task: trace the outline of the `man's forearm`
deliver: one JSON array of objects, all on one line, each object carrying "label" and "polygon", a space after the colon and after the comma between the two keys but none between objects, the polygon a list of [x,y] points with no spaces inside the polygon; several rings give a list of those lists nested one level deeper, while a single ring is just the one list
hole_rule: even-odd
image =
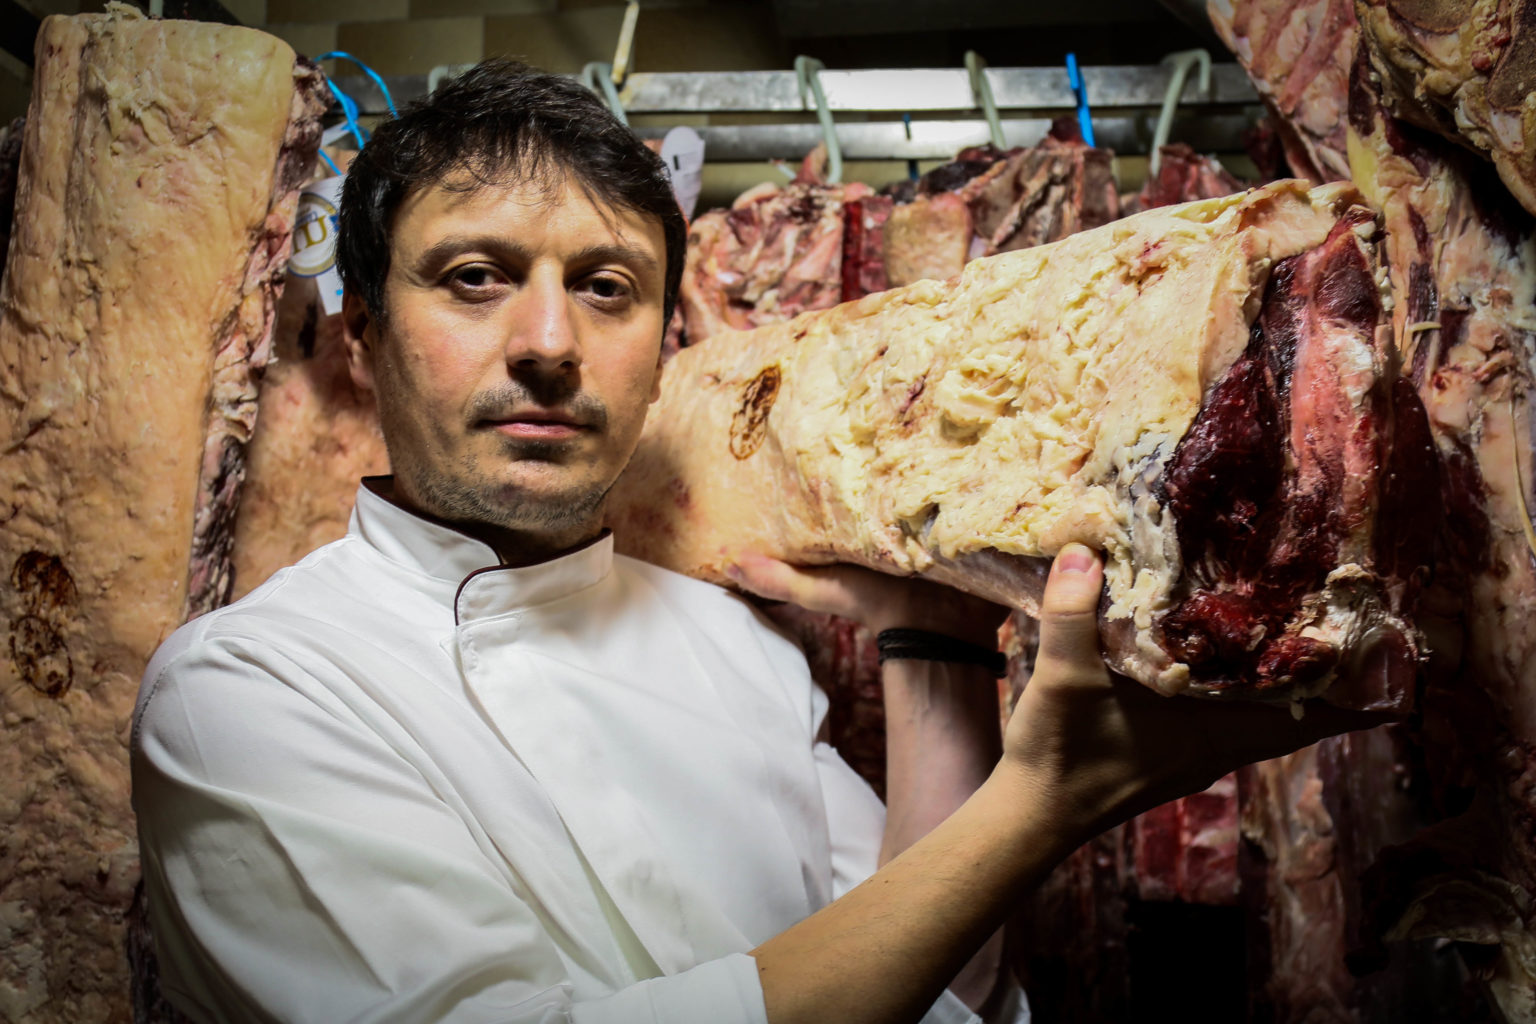
[{"label": "man's forearm", "polygon": [[754,950],[770,1022],[778,1024],[835,1020],[846,1022],[917,1021],[987,938],[998,929],[1023,893],[1035,886],[1081,837],[1053,815],[1049,789],[1009,763],[999,767],[960,809],[842,898]]},{"label": "man's forearm", "polygon": [[1001,722],[996,682],[985,670],[972,666],[920,660],[891,660],[881,666],[885,698],[887,754],[887,823],[882,845],[882,865],[931,830],[965,802],[988,777],[1001,754]]},{"label": "man's forearm", "polygon": [[[882,665],[887,737],[887,817],[879,863],[886,863],[928,833],[964,803],[987,778],[1001,754],[1001,729],[997,683],[987,671],[976,666],[914,659],[893,659]],[[974,1010],[979,1010],[995,990],[1001,977],[1003,944],[1001,931],[988,938],[948,984],[950,991]]]}]

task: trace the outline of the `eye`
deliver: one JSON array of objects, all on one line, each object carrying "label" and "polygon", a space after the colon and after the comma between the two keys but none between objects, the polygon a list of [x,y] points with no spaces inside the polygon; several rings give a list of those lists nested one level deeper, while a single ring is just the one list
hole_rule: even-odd
[{"label": "eye", "polygon": [[594,302],[605,308],[618,308],[634,298],[634,290],[630,282],[620,276],[610,273],[592,275],[585,279],[580,286]]},{"label": "eye", "polygon": [[489,298],[496,288],[504,282],[504,278],[495,268],[485,264],[472,264],[457,268],[450,272],[446,283],[456,294],[465,299],[478,300]]}]

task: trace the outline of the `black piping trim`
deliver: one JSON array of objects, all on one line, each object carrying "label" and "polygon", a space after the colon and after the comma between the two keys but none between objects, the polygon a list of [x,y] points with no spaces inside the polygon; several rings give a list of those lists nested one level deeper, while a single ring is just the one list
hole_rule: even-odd
[{"label": "black piping trim", "polygon": [[455,626],[459,626],[461,622],[459,612],[459,600],[465,587],[470,581],[483,574],[494,572],[519,570],[546,564],[578,553],[599,543],[612,534],[611,529],[605,527],[597,536],[576,546],[535,562],[518,565],[499,564],[478,569],[466,576],[460,583],[455,593],[454,604]]}]

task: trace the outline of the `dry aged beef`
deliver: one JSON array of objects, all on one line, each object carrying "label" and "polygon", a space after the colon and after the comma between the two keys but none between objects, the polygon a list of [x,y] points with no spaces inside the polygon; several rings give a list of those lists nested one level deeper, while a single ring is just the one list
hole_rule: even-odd
[{"label": "dry aged beef", "polygon": [[[1421,464],[1434,472],[1400,486],[1442,513],[1439,528],[1426,542],[1434,549],[1433,573],[1422,580],[1421,620],[1431,635],[1429,679],[1421,694],[1422,722],[1408,748],[1415,763],[1356,763],[1339,773],[1314,772],[1310,783],[1336,804],[1343,780],[1374,780],[1377,796],[1333,817],[1341,835],[1366,835],[1355,847],[1376,852],[1338,866],[1342,906],[1357,923],[1333,933],[1350,935],[1352,966],[1361,969],[1361,946],[1377,945],[1376,957],[1400,957],[1407,940],[1456,940],[1464,961],[1508,1021],[1536,1021],[1536,934],[1530,909],[1536,888],[1536,802],[1529,782],[1536,759],[1535,675],[1536,555],[1530,535],[1532,441],[1529,399],[1536,374],[1536,225],[1498,180],[1493,167],[1468,150],[1389,115],[1381,89],[1401,103],[1400,86],[1368,41],[1326,76],[1340,92],[1328,101],[1348,139],[1349,171],[1368,199],[1382,211],[1392,284],[1394,339],[1405,374],[1398,387],[1415,388],[1428,412]],[[1418,779],[1413,811],[1438,823],[1401,845],[1380,845],[1382,821],[1402,810],[1403,791],[1384,776],[1405,771]],[[1213,2],[1213,15],[1231,42],[1233,22],[1276,17],[1276,4],[1258,15]],[[1284,4],[1291,21],[1320,23],[1332,0]],[[1371,1009],[1372,1000],[1356,998],[1348,1020],[1412,1020]],[[1431,5],[1413,5],[1411,22],[1436,17]],[[1259,52],[1250,42],[1237,50],[1246,62]],[[1400,974],[1405,984],[1424,975],[1421,969]],[[1471,1019],[1465,1013],[1418,1019]],[[1367,19],[1388,16],[1365,5]],[[1340,34],[1357,34],[1352,18]],[[1436,46],[1455,42],[1444,31]]]},{"label": "dry aged beef", "polygon": [[913,198],[891,210],[885,228],[884,253],[889,283],[896,287],[924,279],[946,279],[959,273],[969,259],[1048,243],[1116,219],[1121,214],[1114,186],[1113,153],[1088,147],[1079,140],[1047,136],[1038,146],[1002,151],[988,145],[964,150],[953,161],[930,172],[918,181]]},{"label": "dry aged beef", "polygon": [[1396,116],[1476,149],[1492,160],[1509,191],[1529,211],[1536,214],[1536,0],[1356,0],[1362,41],[1383,86],[1388,106]]},{"label": "dry aged beef", "polygon": [[250,445],[233,549],[234,597],[243,596],[282,568],[345,534],[359,478],[390,471],[372,393],[355,387],[349,372],[340,315],[325,315],[312,279],[290,277],[283,293],[273,343],[273,359],[262,384],[257,429]]},{"label": "dry aged beef", "polygon": [[1213,157],[1199,154],[1185,143],[1175,143],[1162,147],[1158,172],[1148,177],[1142,188],[1131,201],[1122,205],[1126,214],[1173,204],[1228,195],[1242,190],[1248,186],[1232,175]]},{"label": "dry aged beef", "polygon": [[319,131],[319,76],[299,68],[284,42],[251,30],[185,22],[144,20],[118,4],[113,14],[47,18],[37,39],[34,90],[25,129],[14,232],[0,305],[0,554],[10,584],[0,590],[9,655],[0,662],[1,776],[0,843],[0,991],[12,1019],[126,1020],[129,989],[121,930],[139,868],[130,810],[126,730],[140,674],[160,639],[217,595],[226,568],[196,558],[223,558],[224,544],[206,535],[221,528],[254,404],[251,376],[264,354],[300,182],[308,173]]},{"label": "dry aged beef", "polygon": [[760,186],[742,195],[728,211],[712,211],[696,218],[690,227],[685,268],[679,299],[687,345],[697,344],[725,329],[743,330],[787,319],[807,310],[827,308],[841,301],[845,202],[871,195],[873,191],[863,184],[833,185],[798,180],[784,187]]},{"label": "dry aged beef", "polygon": [[[1030,242],[1054,240],[1084,225],[1094,226],[1116,216],[1111,155],[1072,141],[1052,139],[1036,150],[969,148],[915,182],[904,182],[875,194],[863,186],[826,186],[819,176],[821,153],[809,154],[795,183],[782,190],[764,185],[741,196],[731,210],[706,213],[693,224],[679,310],[668,336],[667,358],[679,349],[672,341],[680,333],[685,343],[700,343],[726,327],[760,326],[923,278],[953,276],[975,255]],[[837,748],[877,790],[883,790],[883,711],[873,638],[856,625],[832,617],[779,610],[769,612],[804,646],[817,681],[830,694],[829,724]],[[835,269],[841,288],[832,288]]]},{"label": "dry aged beef", "polygon": [[1345,124],[1348,80],[1358,36],[1352,0],[1206,0],[1214,28],[1243,65],[1270,110],[1292,169],[1315,183],[1349,179]]},{"label": "dry aged beef", "polygon": [[1358,685],[1334,698],[1358,706],[1402,707],[1409,701],[1419,644],[1380,556],[1417,517],[1415,508],[1380,507],[1379,483],[1394,464],[1393,423],[1416,414],[1417,398],[1391,387],[1372,215],[1344,185],[1309,193],[1296,183],[1281,183],[1240,196],[1155,210],[1053,244],[973,262],[955,282],[923,282],[680,353],[667,367],[661,401],[612,505],[616,532],[631,554],[710,579],[724,580],[722,548],[748,546],[799,562],[847,561],[895,573],[917,572],[1015,607],[1034,609],[1050,554],[1074,539],[1108,552],[1103,634],[1113,666],[1161,691],[1298,697],[1324,691],[1343,665]]},{"label": "dry aged beef", "polygon": [[1352,161],[1357,179],[1385,217],[1397,305],[1393,322],[1408,382],[1422,395],[1441,469],[1435,488],[1445,513],[1434,574],[1425,604],[1452,628],[1441,630],[1440,656],[1446,667],[1424,691],[1423,750],[1440,815],[1457,815],[1441,824],[1418,856],[1398,855],[1376,912],[1400,936],[1450,936],[1485,946],[1478,964],[1507,1020],[1536,1021],[1536,949],[1531,908],[1536,882],[1536,793],[1529,784],[1536,767],[1536,545],[1531,535],[1534,424],[1530,405],[1536,372],[1536,223],[1501,186],[1490,165],[1459,147],[1388,116],[1362,62],[1350,103]]}]

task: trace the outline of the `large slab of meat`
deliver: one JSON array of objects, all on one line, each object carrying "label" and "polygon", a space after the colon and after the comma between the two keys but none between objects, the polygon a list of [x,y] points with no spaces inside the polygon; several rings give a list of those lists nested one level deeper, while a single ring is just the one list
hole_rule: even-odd
[{"label": "large slab of meat", "polygon": [[372,393],[356,388],[349,374],[340,315],[325,315],[312,280],[290,277],[282,295],[272,346],[273,356],[261,386],[258,425],[247,452],[245,483],[236,520],[232,559],[234,599],[262,584],[274,571],[295,563],[311,551],[344,535],[360,478],[390,471]]},{"label": "large slab of meat", "polygon": [[[1394,117],[1418,87],[1383,62],[1382,48],[1434,41],[1423,88],[1468,95],[1433,68],[1449,67],[1463,42],[1452,37],[1450,6],[1429,4],[1358,6],[1369,26],[1362,47],[1339,55],[1325,78],[1336,85],[1327,106],[1346,138],[1349,169],[1357,185],[1382,212],[1394,295],[1394,338],[1407,377],[1428,410],[1428,463],[1439,468],[1423,488],[1444,511],[1433,573],[1424,580],[1421,621],[1432,631],[1430,677],[1422,695],[1422,722],[1405,754],[1420,765],[1412,803],[1422,819],[1439,823],[1400,846],[1382,846],[1366,858],[1338,865],[1342,908],[1363,925],[1335,931],[1356,948],[1392,939],[1386,948],[1399,957],[1407,940],[1455,940],[1472,975],[1484,985],[1503,1021],[1536,1021],[1536,923],[1530,910],[1536,883],[1536,804],[1530,781],[1536,758],[1536,649],[1536,559],[1530,534],[1532,443],[1529,397],[1536,378],[1536,227],[1486,161],[1459,145]],[[1236,26],[1272,22],[1321,23],[1333,0],[1289,0],[1283,3],[1212,3],[1213,18],[1231,43]],[[1517,51],[1520,4],[1497,11],[1468,4],[1465,36]],[[1313,783],[1333,801],[1344,781],[1375,778],[1379,794],[1394,789],[1381,775],[1406,770],[1380,761],[1341,773],[1314,772]],[[1342,834],[1371,834],[1402,807],[1357,805],[1335,819]],[[1259,61],[1255,79],[1284,82],[1260,57],[1255,41],[1238,39],[1238,56]],[[1374,1000],[1354,998],[1349,1020],[1403,1020],[1371,1009]],[[1512,30],[1509,38],[1486,39],[1490,13]],[[1400,974],[1404,982],[1425,975],[1422,965]],[[1340,37],[1361,34],[1351,18]]]},{"label": "large slab of meat", "polygon": [[[1423,397],[1442,468],[1441,493],[1447,517],[1436,572],[1425,601],[1450,626],[1440,651],[1446,668],[1425,691],[1423,749],[1435,783],[1437,812],[1458,816],[1441,823],[1421,856],[1401,858],[1378,913],[1402,935],[1468,937],[1485,947],[1490,987],[1508,1020],[1536,1020],[1536,942],[1531,900],[1536,888],[1536,708],[1536,540],[1532,537],[1533,419],[1530,404],[1536,385],[1536,223],[1500,185],[1490,166],[1470,153],[1388,116],[1361,66],[1351,104],[1351,156],[1355,174],[1387,220],[1395,288],[1402,297],[1393,322],[1409,380]],[[1466,809],[1471,791],[1482,795]]]},{"label": "large slab of meat", "polygon": [[944,280],[959,273],[970,259],[1045,244],[1112,221],[1120,215],[1111,151],[1088,147],[1080,140],[1047,136],[1039,145],[1003,151],[988,146],[965,149],[953,161],[921,177],[911,196],[891,210],[884,226],[883,255],[888,282],[895,287],[926,279]]},{"label": "large slab of meat", "polygon": [[1122,204],[1126,214],[1199,199],[1214,198],[1241,191],[1248,186],[1228,172],[1214,157],[1200,154],[1184,143],[1174,143],[1160,148],[1160,163],[1156,174],[1150,174],[1139,191],[1130,201]]},{"label": "large slab of meat", "polygon": [[803,179],[781,188],[765,186],[745,192],[729,210],[705,212],[690,225],[686,262],[679,301],[687,344],[698,344],[722,330],[745,329],[782,321],[807,310],[826,308],[841,301],[845,203],[873,195],[873,191],[863,184],[831,185]]},{"label": "large slab of meat", "polygon": [[1388,106],[1394,115],[1476,149],[1492,160],[1509,192],[1529,211],[1536,214],[1536,1],[1519,0],[1357,0],[1362,42],[1379,77]]},{"label": "large slab of meat", "polygon": [[1352,0],[1206,0],[1214,28],[1243,65],[1272,114],[1293,172],[1317,183],[1349,179],[1345,122],[1349,74],[1359,33]]},{"label": "large slab of meat", "polygon": [[1292,181],[1231,198],[1157,210],[1043,247],[972,262],[954,283],[924,282],[683,351],[667,366],[661,402],[613,503],[616,534],[632,554],[707,578],[721,579],[726,547],[749,547],[800,562],[848,561],[895,573],[918,572],[1016,607],[1035,608],[1049,555],[1071,540],[1107,551],[1106,646],[1117,669],[1163,691],[1296,697],[1324,691],[1344,664],[1366,683],[1338,700],[1363,706],[1403,706],[1417,665],[1417,642],[1390,581],[1409,571],[1396,540],[1417,518],[1389,484],[1397,465],[1390,435],[1396,416],[1413,417],[1417,400],[1390,387],[1374,219],[1346,186],[1310,193]]},{"label": "large slab of meat", "polygon": [[10,583],[0,591],[9,655],[0,664],[0,833],[0,997],[8,1020],[126,1021],[129,996],[122,921],[138,874],[126,751],[129,717],[143,666],[162,638],[194,612],[219,600],[227,571],[224,530],[255,399],[253,375],[263,360],[297,196],[318,136],[317,77],[296,68],[294,53],[281,41],[251,30],[182,22],[149,22],[120,7],[115,14],[46,19],[38,37],[34,91],[26,125],[10,255],[0,300],[0,560]]}]

